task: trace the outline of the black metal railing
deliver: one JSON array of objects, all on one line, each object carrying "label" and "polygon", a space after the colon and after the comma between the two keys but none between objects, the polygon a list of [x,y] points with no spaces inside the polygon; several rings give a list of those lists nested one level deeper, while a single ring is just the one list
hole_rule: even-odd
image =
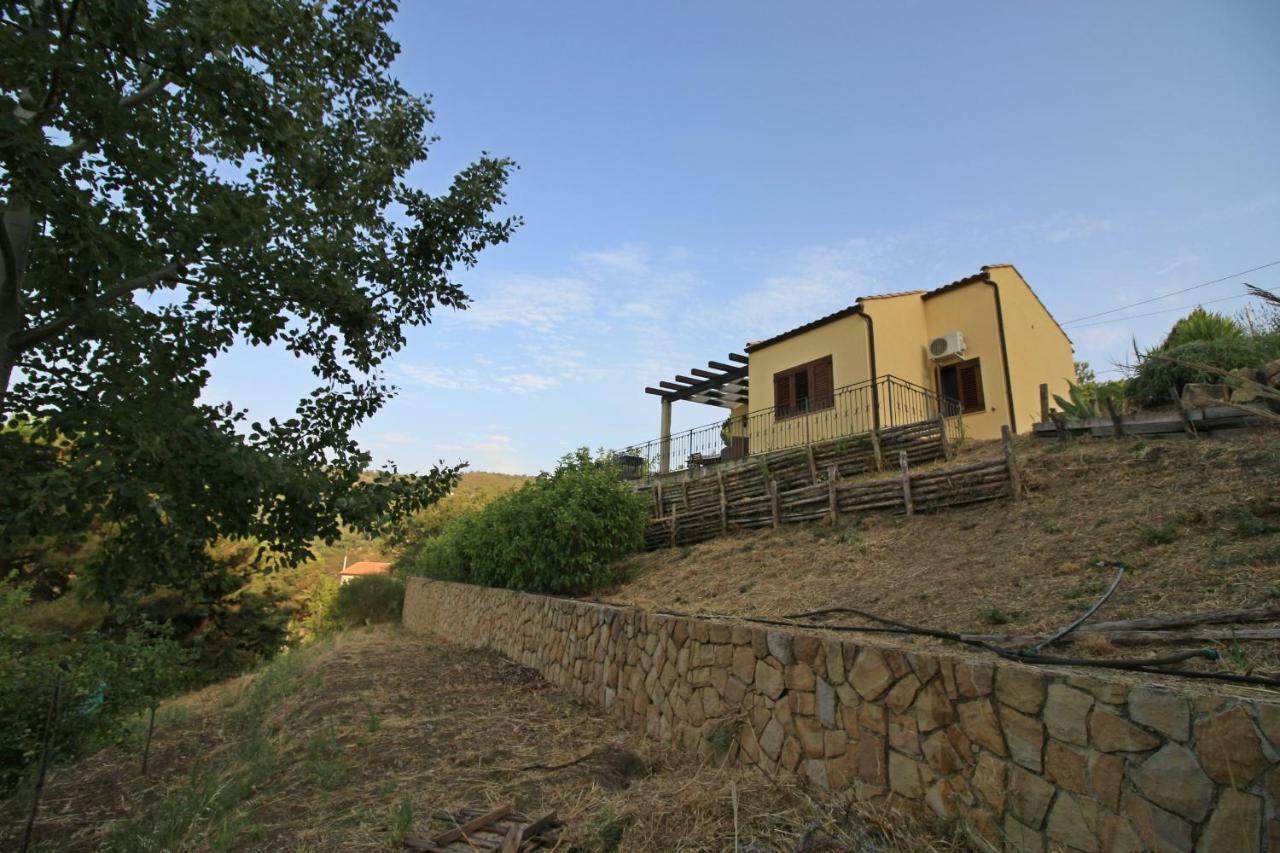
[{"label": "black metal railing", "polygon": [[959,401],[945,400],[940,407],[936,393],[888,374],[875,380],[841,387],[824,398],[804,398],[787,406],[762,409],[703,426],[621,449],[614,454],[627,477],[633,478],[741,459],[751,455],[869,432],[873,429],[907,425],[937,418],[940,413],[949,418],[960,414]]}]

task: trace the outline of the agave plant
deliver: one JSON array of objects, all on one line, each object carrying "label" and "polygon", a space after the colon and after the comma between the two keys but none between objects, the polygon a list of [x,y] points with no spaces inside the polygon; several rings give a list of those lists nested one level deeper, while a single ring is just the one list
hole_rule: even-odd
[{"label": "agave plant", "polygon": [[1081,420],[1093,417],[1097,414],[1096,401],[1092,400],[1081,385],[1069,381],[1069,400],[1059,395],[1053,395],[1055,401],[1065,415],[1072,419]]},{"label": "agave plant", "polygon": [[1161,349],[1167,349],[1195,341],[1208,341],[1226,339],[1236,339],[1244,337],[1244,331],[1240,324],[1231,318],[1219,313],[1205,311],[1202,307],[1197,307],[1186,316],[1175,323],[1163,344]]}]

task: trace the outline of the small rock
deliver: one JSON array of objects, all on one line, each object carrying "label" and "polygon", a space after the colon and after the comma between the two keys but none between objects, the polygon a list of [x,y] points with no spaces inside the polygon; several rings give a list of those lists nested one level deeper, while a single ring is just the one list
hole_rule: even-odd
[{"label": "small rock", "polygon": [[1040,828],[1055,792],[1054,786],[1042,778],[1017,766],[1011,766],[1008,781],[1007,801],[1006,806],[1009,812],[1025,824],[1034,829]]},{"label": "small rock", "polygon": [[1051,738],[1045,751],[1045,774],[1059,787],[1076,793],[1085,794],[1090,793],[1086,775],[1086,762],[1083,753]]},{"label": "small rock", "polygon": [[[1074,849],[1091,853],[1101,850],[1098,836],[1090,827],[1097,823],[1097,805],[1062,791],[1055,800],[1046,825],[1046,833],[1049,837]],[[1092,814],[1086,813],[1086,809],[1091,809]]]},{"label": "small rock", "polygon": [[1089,694],[1062,684],[1053,684],[1048,689],[1048,696],[1044,713],[1044,721],[1050,736],[1058,740],[1080,746],[1088,746],[1088,715],[1094,704],[1094,698]]},{"label": "small rock", "polygon": [[1038,713],[1043,707],[1045,700],[1045,677],[1043,673],[1028,667],[1013,665],[1001,665],[997,670],[995,681],[995,693],[1000,702],[1028,714]]},{"label": "small rock", "polygon": [[983,799],[998,812],[1003,810],[1005,801],[1005,776],[1006,764],[991,754],[984,751],[979,757],[972,779],[973,785]]},{"label": "small rock", "polygon": [[1148,758],[1136,771],[1133,778],[1138,789],[1150,801],[1195,823],[1201,821],[1208,813],[1214,793],[1214,785],[1202,770],[1194,755],[1188,749],[1170,742]]},{"label": "small rock", "polygon": [[1229,789],[1224,791],[1196,847],[1197,853],[1229,853],[1233,851],[1250,851],[1261,850],[1261,826],[1263,814],[1263,802],[1261,798]]},{"label": "small rock", "polygon": [[1181,404],[1183,408],[1206,408],[1221,405],[1227,401],[1229,397],[1230,390],[1227,385],[1204,383],[1187,383],[1183,388],[1181,395]]},{"label": "small rock", "polygon": [[918,678],[913,674],[901,679],[889,692],[883,701],[890,710],[896,713],[901,713],[907,709],[915,699],[917,693],[921,686]]},{"label": "small rock", "polygon": [[999,722],[989,700],[984,698],[958,705],[961,729],[971,740],[998,755],[1003,756],[1007,753]]},{"label": "small rock", "polygon": [[822,640],[818,637],[807,635],[795,635],[792,640],[792,650],[796,660],[812,666],[817,660],[822,650]]},{"label": "small rock", "polygon": [[923,796],[924,790],[920,775],[919,765],[913,760],[894,751],[890,751],[888,765],[889,783],[892,790],[899,795],[912,799],[917,799]]},{"label": "small rock", "polygon": [[769,653],[783,665],[790,665],[796,662],[792,645],[792,636],[786,633],[774,631],[769,631],[766,636],[767,644]]},{"label": "small rock", "polygon": [[1091,715],[1090,726],[1093,745],[1098,749],[1105,752],[1142,752],[1154,749],[1161,744],[1158,738],[1124,719],[1108,711],[1098,709]]},{"label": "small rock", "polygon": [[955,709],[941,682],[936,679],[918,692],[914,705],[919,731],[926,732],[947,725],[955,718]]},{"label": "small rock", "polygon": [[876,785],[884,785],[886,780],[886,747],[884,739],[877,735],[865,731],[858,741],[857,750],[856,770],[858,778],[864,782]]},{"label": "small rock", "polygon": [[848,677],[850,683],[864,699],[869,701],[877,699],[892,683],[894,679],[889,667],[880,653],[872,648],[864,648],[858,656]]},{"label": "small rock", "polygon": [[1241,789],[1246,788],[1269,764],[1263,751],[1261,738],[1248,715],[1242,707],[1236,707],[1196,724],[1195,729],[1198,755],[1206,773],[1214,781]]},{"label": "small rock", "polygon": [[1167,690],[1147,687],[1133,689],[1128,699],[1129,714],[1132,720],[1162,733],[1175,740],[1185,742],[1189,736],[1190,713],[1186,699]]},{"label": "small rock", "polygon": [[782,672],[764,660],[758,660],[755,667],[754,682],[756,689],[771,699],[776,699],[783,693],[785,686]]},{"label": "small rock", "polygon": [[1088,768],[1091,788],[1094,796],[1107,808],[1112,811],[1119,811],[1120,807],[1122,786],[1126,761],[1123,756],[1091,751],[1088,760]]},{"label": "small rock", "polygon": [[1160,808],[1135,794],[1129,794],[1125,801],[1126,810],[1136,832],[1147,848],[1154,851],[1188,851],[1192,849],[1192,829],[1190,824],[1175,815]]},{"label": "small rock", "polygon": [[1038,718],[1023,714],[1006,707],[1001,712],[1004,734],[1010,756],[1014,761],[1031,770],[1040,772],[1042,768],[1042,752],[1045,740],[1045,730]]},{"label": "small rock", "polygon": [[838,727],[837,714],[837,696],[833,687],[825,679],[818,679],[816,691],[817,711],[818,716],[823,725],[830,730]]},{"label": "small rock", "polygon": [[1127,819],[1110,813],[1103,818],[1101,836],[1102,848],[1109,853],[1142,853],[1143,849],[1141,841],[1132,826]]}]

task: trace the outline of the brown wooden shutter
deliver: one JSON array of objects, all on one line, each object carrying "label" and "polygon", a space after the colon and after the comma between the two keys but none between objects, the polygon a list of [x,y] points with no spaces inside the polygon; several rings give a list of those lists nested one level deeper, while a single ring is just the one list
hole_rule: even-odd
[{"label": "brown wooden shutter", "polygon": [[791,377],[789,373],[781,373],[774,376],[774,402],[776,414],[784,416],[790,413],[792,402],[792,388]]},{"label": "brown wooden shutter", "polygon": [[817,407],[825,407],[831,405],[834,391],[832,361],[830,356],[815,362],[812,369],[811,388],[811,395]]},{"label": "brown wooden shutter", "polygon": [[957,366],[957,375],[962,406],[965,411],[973,411],[985,409],[985,405],[980,370],[980,362],[976,361],[961,364]]}]

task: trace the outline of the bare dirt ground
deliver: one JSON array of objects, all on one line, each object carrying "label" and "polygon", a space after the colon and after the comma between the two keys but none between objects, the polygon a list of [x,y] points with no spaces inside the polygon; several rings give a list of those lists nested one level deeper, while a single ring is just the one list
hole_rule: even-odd
[{"label": "bare dirt ground", "polygon": [[[512,803],[534,817],[555,810],[565,824],[557,850],[769,850],[956,851],[968,848],[945,827],[927,826],[894,811],[771,782],[756,772],[707,765],[617,729],[611,720],[550,687],[537,674],[489,653],[437,644],[385,627],[355,632],[289,654],[258,673],[184,697],[162,709],[147,777],[140,776],[137,742],[106,750],[74,766],[53,769],[37,825],[37,850],[137,850],[404,850],[403,837],[427,835],[450,827],[434,817],[439,811]],[[13,849],[25,802],[0,806],[0,848]]]},{"label": "bare dirt ground", "polygon": [[[836,528],[820,524],[738,534],[692,547],[634,555],[619,566],[626,580],[600,598],[651,609],[773,617],[833,606],[856,607],[889,618],[962,632],[1016,634],[1043,632],[1066,624],[1099,599],[1117,573],[1108,563],[1125,562],[1129,573],[1095,619],[1113,620],[1262,606],[1280,608],[1280,432],[1273,430],[1233,439],[1082,439],[1067,443],[1022,437],[1017,443],[1017,457],[1027,493],[1021,501],[991,503],[912,518],[882,514],[848,520]],[[1223,659],[1215,665],[1236,672],[1280,670],[1280,642],[1215,641]],[[1114,649],[1101,642],[1083,652],[1095,656],[1170,654],[1170,646]],[[999,452],[992,444],[974,444],[949,464],[961,464]]]}]

